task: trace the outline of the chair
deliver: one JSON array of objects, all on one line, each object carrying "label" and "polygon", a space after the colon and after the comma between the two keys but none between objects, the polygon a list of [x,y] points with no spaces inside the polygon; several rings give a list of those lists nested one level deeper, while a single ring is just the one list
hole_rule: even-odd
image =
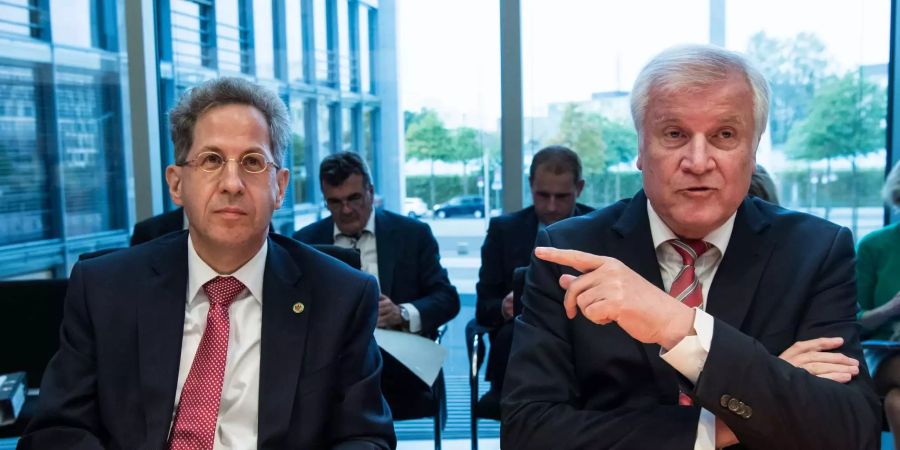
[{"label": "chair", "polygon": [[[470,365],[469,381],[470,389],[470,424],[471,446],[472,450],[478,450],[477,424],[479,418],[493,419],[497,418],[488,416],[478,409],[479,395],[478,381],[480,369],[484,359],[486,348],[484,342],[484,335],[490,332],[489,328],[478,324],[475,318],[467,323],[465,332],[467,352]],[[514,314],[517,315],[521,313],[522,306],[521,299],[524,290],[525,278],[528,266],[516,268],[513,273],[513,286]],[[498,404],[494,410],[499,410]]]},{"label": "chair", "polygon": [[317,250],[341,261],[358,270],[361,270],[361,258],[358,251],[348,248],[340,247],[336,245],[322,244],[313,244],[312,247]]},{"label": "chair", "polygon": [[0,427],[0,437],[20,436],[33,414],[37,399],[36,389],[39,388],[46,366],[59,347],[59,332],[63,314],[63,307],[68,281],[64,279],[45,279],[40,280],[6,281],[0,282],[0,308],[3,312],[0,316],[0,340],[3,344],[3,358],[0,358],[0,373],[24,371],[29,394],[17,421],[12,424]]},{"label": "chair", "polygon": [[[900,352],[900,342],[880,340],[862,340],[861,345],[863,350],[876,350],[874,349],[896,352]],[[890,431],[883,405],[884,405],[884,396],[879,396],[882,406],[881,410],[882,414],[881,419],[882,427],[882,431],[886,432]],[[875,373],[869,368],[871,377],[874,378]]]},{"label": "chair", "polygon": [[[394,420],[399,421],[433,417],[434,435],[434,446],[435,450],[440,450],[442,442],[442,432],[447,422],[446,385],[443,369],[441,369],[427,396],[421,398],[415,409],[400,417],[395,416]],[[439,326],[434,342],[440,344],[447,329],[447,324]],[[382,352],[385,358],[393,358],[389,354]],[[389,401],[388,403],[391,407],[393,412],[395,406],[391,406]]]}]

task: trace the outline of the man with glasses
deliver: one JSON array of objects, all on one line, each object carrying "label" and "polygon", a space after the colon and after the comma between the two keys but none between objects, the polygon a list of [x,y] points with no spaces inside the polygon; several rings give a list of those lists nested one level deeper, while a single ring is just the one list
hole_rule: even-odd
[{"label": "man with glasses", "polygon": [[381,358],[372,335],[376,321],[377,284],[374,278],[353,270],[290,238],[267,234],[273,211],[281,206],[290,173],[281,166],[291,137],[286,107],[276,94],[240,78],[225,78],[208,81],[186,92],[169,115],[176,162],[165,171],[173,202],[184,207],[190,228],[127,249],[78,263],[73,269],[66,301],[59,351],[49,364],[42,384],[38,411],[19,444],[19,449],[124,448],[211,449],[236,448],[318,448],[387,449],[396,445],[390,415],[379,388]]},{"label": "man with glasses", "polygon": [[[434,338],[438,328],[455,317],[460,307],[459,296],[447,277],[447,271],[441,266],[438,245],[428,225],[416,220],[382,210],[373,210],[374,190],[366,163],[356,154],[348,151],[327,156],[320,164],[320,184],[330,216],[295,232],[294,238],[309,244],[331,244],[359,250],[363,271],[378,278],[381,293],[378,310],[378,327],[404,331]],[[422,417],[433,412],[429,400],[432,390],[389,354],[383,352],[384,364],[382,388],[395,419]]]}]

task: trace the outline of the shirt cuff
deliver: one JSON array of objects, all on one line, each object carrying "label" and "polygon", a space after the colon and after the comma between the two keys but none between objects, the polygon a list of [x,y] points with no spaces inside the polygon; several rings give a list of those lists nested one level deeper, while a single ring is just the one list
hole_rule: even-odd
[{"label": "shirt cuff", "polygon": [[693,325],[696,335],[687,336],[667,352],[660,348],[660,357],[693,383],[697,382],[705,364],[711,344],[714,325],[714,318],[700,309],[695,309],[695,316]]},{"label": "shirt cuff", "polygon": [[409,331],[412,333],[417,333],[421,331],[421,317],[420,313],[415,306],[411,303],[403,303],[402,306],[406,309],[409,314]]},{"label": "shirt cuff", "polygon": [[697,430],[697,436],[695,441],[694,450],[715,450],[715,416],[709,411],[705,409],[701,409]]}]

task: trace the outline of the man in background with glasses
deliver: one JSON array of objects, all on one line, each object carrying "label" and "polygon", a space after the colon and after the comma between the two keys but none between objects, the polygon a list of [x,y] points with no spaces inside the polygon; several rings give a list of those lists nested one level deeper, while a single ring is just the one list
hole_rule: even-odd
[{"label": "man in background with glasses", "polygon": [[[378,278],[380,289],[378,327],[415,333],[432,338],[436,336],[438,328],[455,317],[460,308],[458,292],[450,283],[445,269],[441,266],[438,245],[428,225],[419,221],[386,211],[374,209],[374,190],[368,168],[360,156],[350,151],[327,156],[320,164],[320,184],[330,216],[295,232],[294,238],[309,244],[333,244],[359,251],[363,271]],[[384,360],[382,389],[395,419],[400,420],[433,415],[433,391],[389,353],[382,352]]]},{"label": "man in background with glasses", "polygon": [[49,364],[42,384],[38,411],[18,446],[23,449],[84,448],[150,448],[189,449],[334,447],[360,449],[394,448],[395,440],[389,412],[379,389],[381,358],[372,334],[376,321],[377,284],[374,278],[353,270],[289,238],[267,234],[272,214],[282,203],[290,173],[281,166],[291,137],[286,106],[274,93],[240,78],[225,78],[208,81],[186,92],[169,115],[176,162],[165,170],[173,202],[184,207],[190,228],[134,247],[78,263],[72,271],[58,352]]}]

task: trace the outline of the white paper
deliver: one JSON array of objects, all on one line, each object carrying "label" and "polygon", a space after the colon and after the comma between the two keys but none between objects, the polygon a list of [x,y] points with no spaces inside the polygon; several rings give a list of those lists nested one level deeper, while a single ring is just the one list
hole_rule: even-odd
[{"label": "white paper", "polygon": [[410,333],[392,330],[376,329],[374,335],[379,346],[409,369],[424,382],[429,386],[433,384],[448,353],[446,349],[431,339]]}]

